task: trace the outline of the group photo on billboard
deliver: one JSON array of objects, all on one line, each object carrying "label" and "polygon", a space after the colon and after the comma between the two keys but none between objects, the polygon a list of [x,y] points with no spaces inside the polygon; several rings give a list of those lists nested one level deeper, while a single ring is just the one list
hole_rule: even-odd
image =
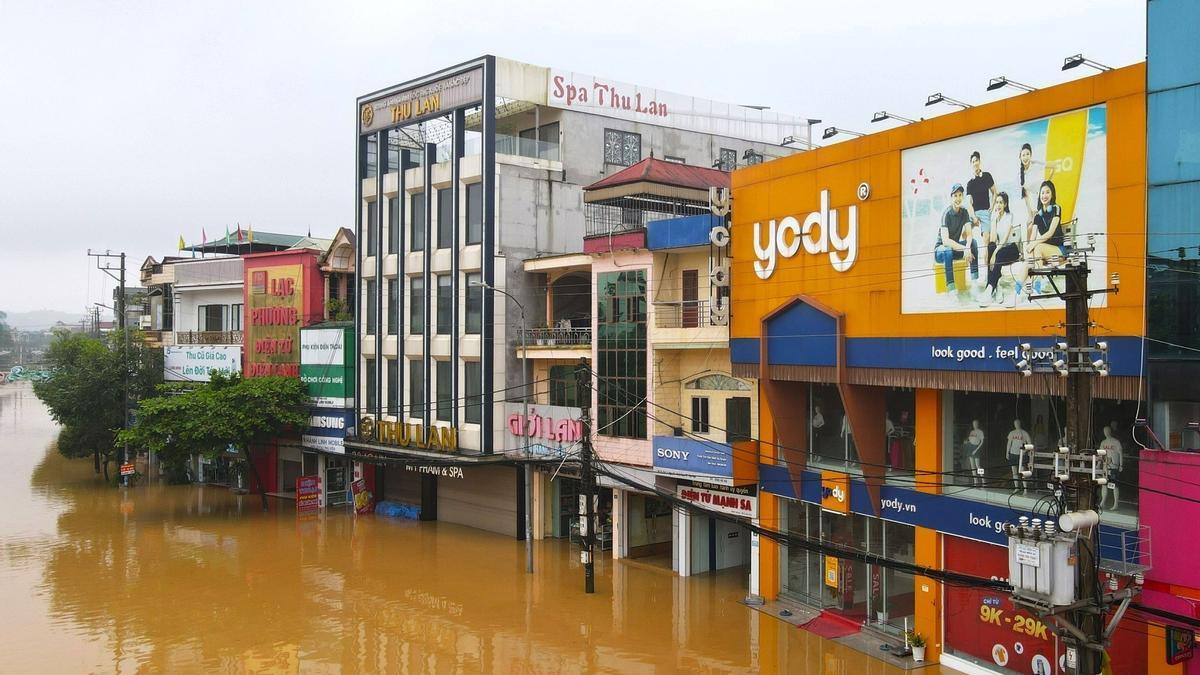
[{"label": "group photo on billboard", "polygon": [[[1106,285],[1107,216],[1106,107],[1099,105],[909,149],[902,151],[901,278],[902,313],[923,313],[1062,308],[1062,300],[1030,297],[1053,292],[1047,278],[1028,274],[1030,270],[1062,257],[1073,247],[1096,246],[1097,254],[1089,257],[1091,287]],[[1096,297],[1097,304],[1103,304],[1105,295]]]}]

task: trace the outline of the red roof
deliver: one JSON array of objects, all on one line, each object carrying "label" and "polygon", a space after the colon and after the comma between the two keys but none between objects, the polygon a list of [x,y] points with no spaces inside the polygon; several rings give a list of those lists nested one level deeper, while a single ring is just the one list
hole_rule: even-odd
[{"label": "red roof", "polygon": [[662,160],[650,157],[587,186],[584,190],[590,190],[642,182],[649,182],[671,186],[706,190],[711,187],[727,188],[731,185],[729,173],[713,168],[701,167]]}]

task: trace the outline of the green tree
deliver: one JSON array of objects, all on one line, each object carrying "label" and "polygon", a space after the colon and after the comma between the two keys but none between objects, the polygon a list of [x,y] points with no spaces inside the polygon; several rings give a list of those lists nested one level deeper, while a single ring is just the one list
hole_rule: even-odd
[{"label": "green tree", "polygon": [[252,455],[256,448],[278,437],[296,432],[307,423],[309,398],[305,387],[297,378],[277,377],[242,378],[238,375],[226,376],[214,370],[211,382],[188,387],[168,386],[160,388],[162,395],[142,401],[136,425],[120,434],[120,440],[156,452],[162,461],[169,463],[184,461],[194,453],[212,457],[232,446],[238,448],[261,493],[263,508],[267,509],[266,488],[257,472]]}]

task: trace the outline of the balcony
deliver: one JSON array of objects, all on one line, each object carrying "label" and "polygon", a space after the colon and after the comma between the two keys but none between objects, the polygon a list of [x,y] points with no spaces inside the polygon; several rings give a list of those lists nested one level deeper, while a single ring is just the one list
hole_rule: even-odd
[{"label": "balcony", "polygon": [[590,357],[592,341],[592,330],[589,326],[567,326],[526,328],[524,337],[526,348],[523,352],[518,345],[517,351],[519,357],[550,359],[577,359]]},{"label": "balcony", "polygon": [[728,346],[728,314],[723,320],[710,300],[696,300],[653,303],[654,323],[656,329],[652,332],[651,341],[657,349],[691,349],[724,348]]},{"label": "balcony", "polygon": [[184,345],[235,345],[243,343],[243,331],[239,330],[231,331],[176,331],[175,336],[175,344]]}]

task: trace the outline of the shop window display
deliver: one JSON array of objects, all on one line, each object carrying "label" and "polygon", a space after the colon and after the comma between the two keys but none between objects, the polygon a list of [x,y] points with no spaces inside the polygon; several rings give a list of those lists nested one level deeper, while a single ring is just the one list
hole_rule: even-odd
[{"label": "shop window display", "polygon": [[[851,472],[861,472],[860,459],[848,418],[836,385],[814,384],[810,386],[809,405],[810,459],[813,463]],[[915,464],[915,392],[911,389],[889,388],[885,395],[885,410],[882,422],[885,433],[884,463],[890,472],[911,472]]]}]

